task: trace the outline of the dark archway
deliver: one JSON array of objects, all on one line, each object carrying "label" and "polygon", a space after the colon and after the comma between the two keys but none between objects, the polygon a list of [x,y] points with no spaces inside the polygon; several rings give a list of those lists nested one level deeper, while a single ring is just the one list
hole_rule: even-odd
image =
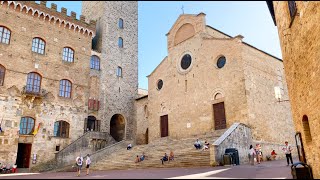
[{"label": "dark archway", "polygon": [[124,139],[125,135],[125,121],[124,117],[120,114],[116,114],[112,116],[110,123],[110,134],[115,140],[119,142],[120,141]]}]

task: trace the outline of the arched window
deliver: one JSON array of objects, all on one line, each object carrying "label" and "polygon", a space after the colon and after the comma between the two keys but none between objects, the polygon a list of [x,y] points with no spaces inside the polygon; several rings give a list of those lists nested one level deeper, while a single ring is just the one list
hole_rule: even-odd
[{"label": "arched window", "polygon": [[68,138],[69,136],[69,130],[70,126],[68,122],[64,121],[58,121],[54,123],[54,135],[55,137],[59,137]]},{"label": "arched window", "polygon": [[123,39],[120,37],[119,36],[118,42],[118,46],[121,48],[123,48]]},{"label": "arched window", "polygon": [[11,31],[7,28],[3,26],[0,26],[0,43],[8,44],[10,43]]},{"label": "arched window", "polygon": [[45,50],[45,41],[40,38],[36,37],[37,38],[33,38],[32,45],[32,51],[40,54],[44,54]]},{"label": "arched window", "polygon": [[3,86],[4,83],[5,71],[6,70],[5,67],[0,64],[0,86]]},{"label": "arched window", "polygon": [[100,70],[100,59],[96,56],[91,56],[90,67],[92,69]]},{"label": "arched window", "polygon": [[32,72],[28,74],[27,79],[26,92],[31,93],[40,93],[41,81],[41,76],[39,74]]},{"label": "arched window", "polygon": [[123,19],[119,18],[119,24],[118,24],[120,29],[123,29]]},{"label": "arched window", "polygon": [[69,98],[71,98],[71,94],[72,86],[71,82],[69,80],[63,79],[64,80],[60,80],[60,85],[59,96]]},{"label": "arched window", "polygon": [[22,117],[20,123],[20,129],[19,134],[24,134],[28,135],[32,133],[34,129],[34,125],[35,123],[33,118],[29,117]]},{"label": "arched window", "polygon": [[69,62],[73,62],[74,60],[74,52],[71,48],[67,47],[64,47],[63,52],[63,60]]},{"label": "arched window", "polygon": [[306,142],[310,142],[312,141],[312,137],[311,135],[309,123],[308,118],[306,115],[304,115],[302,121],[303,129],[306,141]]}]

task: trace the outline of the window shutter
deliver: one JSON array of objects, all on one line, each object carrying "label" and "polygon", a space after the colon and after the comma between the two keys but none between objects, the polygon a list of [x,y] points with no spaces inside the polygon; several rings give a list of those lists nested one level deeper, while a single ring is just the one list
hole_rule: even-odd
[{"label": "window shutter", "polygon": [[87,126],[87,118],[85,118],[84,123],[84,132],[86,132]]},{"label": "window shutter", "polygon": [[88,109],[91,110],[93,109],[93,100],[91,99],[89,99],[88,104]]},{"label": "window shutter", "polygon": [[94,110],[98,111],[99,109],[99,101],[98,100],[94,100]]}]

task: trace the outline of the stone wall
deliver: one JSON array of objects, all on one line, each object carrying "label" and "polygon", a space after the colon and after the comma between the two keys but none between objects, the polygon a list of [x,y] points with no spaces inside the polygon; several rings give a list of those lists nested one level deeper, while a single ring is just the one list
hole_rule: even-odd
[{"label": "stone wall", "polygon": [[149,112],[148,103],[148,99],[147,95],[136,100],[135,105],[135,119],[136,119],[134,127],[135,127],[134,135],[136,143],[137,144],[148,144],[148,139],[149,131],[148,129],[150,125],[149,125],[148,120]]},{"label": "stone wall", "polygon": [[[88,19],[99,20],[99,35],[103,39],[98,41],[98,48],[101,41],[101,61],[100,84],[100,100],[102,119],[101,127],[103,131],[110,132],[110,122],[112,117],[116,114],[121,114],[125,120],[125,139],[133,139],[134,123],[134,102],[138,92],[138,11],[137,2],[132,1],[94,2],[84,1],[82,4],[82,12]],[[118,24],[119,18],[122,18],[124,22],[123,29],[118,28]],[[123,48],[118,48],[118,38],[123,37]],[[122,77],[117,77],[116,73],[119,65],[122,69]]]},{"label": "stone wall", "polygon": [[238,151],[240,164],[245,164],[249,162],[248,157],[249,146],[252,144],[252,139],[251,128],[243,124],[239,123],[234,123],[228,130],[211,145],[210,150],[210,164],[213,165],[217,165],[221,163],[223,164],[223,154],[225,154],[225,150],[228,148],[236,148]]},{"label": "stone wall", "polygon": [[56,153],[55,157],[58,166],[64,166],[70,164],[71,164],[75,161],[76,157],[80,155],[84,158],[87,154],[91,154],[90,155],[99,150],[109,146],[115,143],[116,141],[111,137],[109,133],[103,132],[105,133],[99,132],[87,132],[82,136],[78,139],[69,144],[68,146]]},{"label": "stone wall", "polygon": [[[75,25],[71,29],[71,24],[63,23],[52,18],[51,19],[44,17],[44,14],[38,14],[37,8],[44,9],[38,5],[31,3],[32,7],[26,14],[26,9],[12,1],[9,7],[7,2],[3,2],[0,6],[0,25],[8,28],[11,32],[10,44],[6,44],[0,43],[0,64],[6,68],[4,83],[0,88],[0,117],[3,121],[2,127],[4,132],[0,137],[0,159],[6,163],[15,163],[17,155],[18,143],[32,143],[31,156],[36,153],[37,157],[36,164],[32,164],[30,159],[30,167],[46,161],[53,158],[56,151],[56,146],[64,147],[83,134],[83,123],[87,115],[88,84],[89,80],[91,45],[91,35],[83,29],[76,30]],[[41,83],[42,94],[38,97],[26,95],[23,91],[23,87],[26,85],[27,74],[31,72],[35,72],[40,74],[42,78]],[[35,129],[40,125],[38,133],[34,135],[19,135],[20,118],[28,116],[35,119]],[[68,122],[70,126],[69,133],[69,138],[53,137],[54,123],[61,120]],[[71,98],[64,98],[59,96],[59,81],[66,78],[72,82],[72,89]],[[45,52],[43,55],[32,52],[32,39],[35,37],[41,37],[46,43]],[[74,63],[67,63],[62,61],[63,48],[67,46],[74,50]],[[84,22],[77,21],[78,25],[88,26]],[[44,11],[50,15],[51,11]]]},{"label": "stone wall", "polygon": [[[283,64],[282,60],[270,56],[248,46],[244,45],[243,47],[242,54],[244,66],[245,80],[245,90],[247,98],[249,115],[246,124],[252,128],[252,134],[255,140],[273,142],[278,144],[282,144],[286,141],[294,144],[294,132],[291,109],[285,77]],[[281,97],[280,102],[276,99],[274,87],[281,87]]]},{"label": "stone wall", "polygon": [[[314,178],[320,178],[320,155],[319,151],[320,141],[320,135],[317,133],[320,129],[319,121],[320,117],[319,108],[320,104],[319,97],[320,91],[319,84],[320,78],[319,74],[320,64],[320,53],[319,49],[320,45],[320,29],[319,25],[320,17],[320,2],[304,1],[295,1],[297,6],[297,12],[293,18],[290,17],[288,5],[287,1],[282,2],[272,2],[275,11],[275,15],[284,63],[286,78],[288,85],[289,94],[295,129],[298,132],[302,132],[302,140],[306,156],[307,163],[312,167]],[[303,126],[303,116],[307,116],[306,126]]]}]

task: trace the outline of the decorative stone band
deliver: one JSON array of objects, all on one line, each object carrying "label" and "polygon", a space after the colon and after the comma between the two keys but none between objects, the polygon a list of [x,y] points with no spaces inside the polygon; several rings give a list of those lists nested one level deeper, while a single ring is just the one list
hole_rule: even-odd
[{"label": "decorative stone band", "polygon": [[[8,9],[10,9],[14,10],[18,12],[25,13],[31,16],[33,16],[44,20],[49,22],[53,24],[58,24],[61,28],[61,26],[67,29],[74,30],[74,32],[78,32],[81,34],[90,36],[92,39],[95,35],[95,21],[90,21],[89,28],[88,27],[84,27],[80,25],[79,24],[84,23],[85,16],[81,16],[81,18],[78,25],[72,22],[66,20],[55,16],[45,12],[39,10],[32,7],[29,7],[18,2],[12,1],[0,1],[1,7],[1,8],[5,8],[7,6]],[[72,17],[74,18],[74,12]]]}]

